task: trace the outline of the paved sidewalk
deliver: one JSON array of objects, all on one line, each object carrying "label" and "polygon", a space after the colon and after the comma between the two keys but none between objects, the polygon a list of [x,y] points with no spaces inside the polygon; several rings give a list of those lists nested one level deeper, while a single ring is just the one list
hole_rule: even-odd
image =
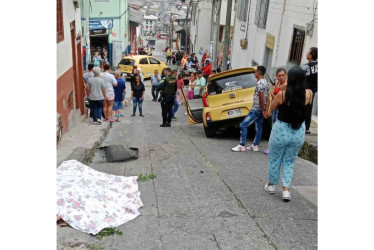
[{"label": "paved sidewalk", "polygon": [[105,138],[111,126],[109,122],[104,122],[100,125],[92,124],[92,118],[86,118],[83,122],[76,126],[72,128],[63,135],[61,140],[57,148],[57,166],[59,166],[62,162],[66,160],[75,159],[81,162],[89,161],[89,156],[93,154],[97,146],[101,144]]}]

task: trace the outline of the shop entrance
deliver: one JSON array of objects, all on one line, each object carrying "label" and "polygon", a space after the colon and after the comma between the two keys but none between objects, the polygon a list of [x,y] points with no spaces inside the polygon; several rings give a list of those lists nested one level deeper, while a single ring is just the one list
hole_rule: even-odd
[{"label": "shop entrance", "polygon": [[[95,53],[95,52],[99,52],[99,54],[101,54],[103,50],[103,48],[106,48],[108,52],[109,50],[108,34],[104,34],[102,35],[91,35],[90,38],[90,45],[91,53],[91,57],[92,59]],[[109,57],[108,60],[110,61]]]}]

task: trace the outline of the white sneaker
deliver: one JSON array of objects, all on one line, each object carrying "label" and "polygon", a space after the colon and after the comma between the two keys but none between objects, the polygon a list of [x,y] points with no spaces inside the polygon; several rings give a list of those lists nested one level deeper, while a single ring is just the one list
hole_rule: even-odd
[{"label": "white sneaker", "polygon": [[240,145],[238,145],[230,150],[233,150],[231,151],[238,152],[242,152],[246,151],[246,150],[245,146],[243,146],[239,144]]},{"label": "white sneaker", "polygon": [[289,190],[287,191],[283,191],[283,200],[286,201],[290,201],[291,199],[291,194]]},{"label": "white sneaker", "polygon": [[264,188],[265,190],[266,191],[271,194],[274,194],[275,192],[275,185],[268,185],[268,184],[267,182]]},{"label": "white sneaker", "polygon": [[98,125],[97,121],[93,121],[92,124],[96,125],[97,123]]},{"label": "white sneaker", "polygon": [[251,145],[245,149],[252,151],[258,152],[259,151],[258,146],[254,146],[253,144]]},{"label": "white sneaker", "polygon": [[100,124],[102,124],[102,121],[99,119],[96,121]]}]

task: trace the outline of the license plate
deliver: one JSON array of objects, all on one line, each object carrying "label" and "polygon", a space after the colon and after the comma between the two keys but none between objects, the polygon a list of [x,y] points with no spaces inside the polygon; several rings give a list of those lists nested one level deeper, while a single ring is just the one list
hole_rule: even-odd
[{"label": "license plate", "polygon": [[237,108],[239,109],[228,110],[227,113],[228,113],[228,117],[240,116],[242,113],[242,112],[241,108]]}]

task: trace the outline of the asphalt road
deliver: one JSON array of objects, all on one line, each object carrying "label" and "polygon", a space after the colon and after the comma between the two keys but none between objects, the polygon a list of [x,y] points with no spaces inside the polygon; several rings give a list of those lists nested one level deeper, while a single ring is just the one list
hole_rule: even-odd
[{"label": "asphalt road", "polygon": [[[144,205],[140,210],[141,214],[137,219],[118,227],[124,234],[105,237],[101,240],[71,228],[59,228],[57,238],[59,249],[115,249],[256,249],[317,249],[317,165],[301,159],[297,159],[291,189],[292,201],[287,203],[283,202],[281,188],[278,186],[274,195],[267,194],[263,188],[267,180],[267,156],[259,152],[231,152],[231,148],[237,145],[239,141],[238,131],[220,131],[216,138],[210,139],[205,136],[202,125],[188,125],[184,105],[180,107],[176,115],[178,120],[172,123],[172,128],[162,128],[158,125],[162,124],[160,103],[151,102],[150,82],[146,80],[146,96],[143,106],[144,118],[138,116],[130,117],[132,106],[125,108],[125,117],[118,123],[114,124],[102,145],[124,144],[141,149],[139,159],[123,163],[108,163],[97,153],[90,167],[100,171],[118,175],[135,176],[153,173],[157,179],[138,183]],[[156,52],[165,47],[166,39],[156,42]],[[267,147],[267,142],[263,141],[260,145],[261,151]],[[166,57],[153,54],[162,60]]]}]

